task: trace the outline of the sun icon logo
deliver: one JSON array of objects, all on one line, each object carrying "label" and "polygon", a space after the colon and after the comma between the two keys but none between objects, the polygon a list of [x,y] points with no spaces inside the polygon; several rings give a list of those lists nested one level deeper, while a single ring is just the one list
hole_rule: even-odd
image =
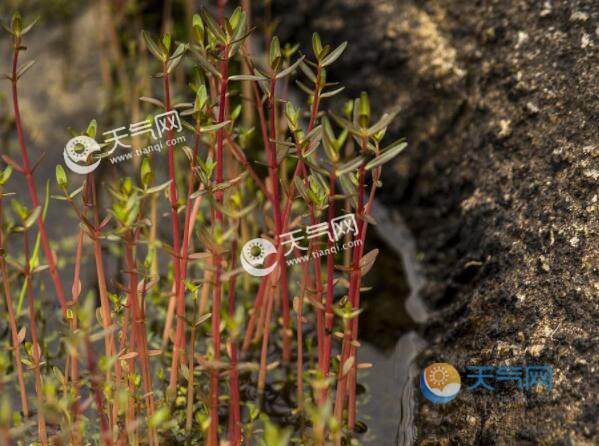
[{"label": "sun icon logo", "polygon": [[247,243],[244,247],[244,252],[247,259],[253,264],[258,264],[263,262],[266,256],[265,251],[263,244],[262,239],[254,239]]},{"label": "sun icon logo", "polygon": [[[240,258],[242,266],[249,274],[259,277],[265,276],[271,273],[276,266],[276,261],[269,266],[264,266],[264,263],[268,255],[276,253],[276,248],[270,241],[260,238],[256,238],[245,243],[241,251]],[[262,264],[262,268],[258,267]]]},{"label": "sun icon logo", "polygon": [[447,403],[456,397],[460,389],[461,385],[460,375],[451,364],[445,363],[432,363],[422,371],[420,379],[420,385],[423,395],[429,400],[435,403]]}]

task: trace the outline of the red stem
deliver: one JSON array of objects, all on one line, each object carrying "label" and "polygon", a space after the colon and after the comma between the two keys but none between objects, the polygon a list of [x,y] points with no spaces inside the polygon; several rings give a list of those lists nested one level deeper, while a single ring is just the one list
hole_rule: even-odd
[{"label": "red stem", "polygon": [[[177,318],[175,340],[172,361],[170,380],[170,389],[173,393],[176,389],[180,357],[184,352],[185,346],[185,313],[184,284],[180,282],[181,272],[181,262],[178,255],[181,251],[180,231],[180,227],[177,211],[178,202],[177,197],[174,145],[170,145],[168,154],[169,174],[170,183],[169,188],[173,245],[174,252],[178,254],[173,256],[175,289],[176,301],[176,310]],[[167,71],[167,64],[165,63],[163,69],[163,87],[165,99],[165,113],[171,112],[171,103],[169,75]],[[167,127],[167,136],[168,140],[172,140],[173,131],[169,124]]]},{"label": "red stem", "polygon": [[[214,263],[216,268],[215,275],[215,285],[213,297],[212,316],[212,332],[214,356],[214,361],[219,361],[220,357],[221,342],[220,335],[220,315],[222,295],[222,285],[221,281],[222,271],[222,257],[219,253],[214,256]],[[218,395],[219,373],[217,367],[210,370],[210,411],[209,446],[218,446]],[[220,66],[221,80],[219,102],[218,123],[224,122],[227,108],[226,101],[228,82],[229,46],[225,45],[223,49],[223,59]],[[219,184],[223,182],[224,178],[224,155],[223,151],[224,131],[224,127],[217,129],[216,183]],[[218,208],[215,213],[216,219],[222,227],[223,223],[223,214]],[[223,191],[217,191],[216,196],[218,203],[222,205],[223,201]]]},{"label": "red stem", "polygon": [[[11,340],[14,353],[15,367],[16,368],[21,400],[21,407],[25,417],[29,417],[29,408],[23,374],[23,365],[21,360],[20,345],[18,338],[18,330],[16,322],[15,312],[9,280],[9,274],[8,269],[4,255],[0,256],[0,266],[2,274],[2,278],[5,294],[6,302],[9,318],[9,325],[11,333]],[[4,239],[1,228],[3,224],[3,215],[2,196],[0,190],[0,248],[5,251]]]},{"label": "red stem", "polygon": [[[23,165],[22,170],[26,180],[31,200],[34,207],[39,207],[39,200],[36,189],[29,159],[24,139],[22,120],[19,107],[17,83],[17,71],[18,57],[21,46],[21,40],[19,36],[15,41],[15,47],[12,66],[12,99],[19,144],[21,152]],[[54,256],[48,239],[43,220],[42,212],[37,219],[37,223],[43,249],[47,260],[50,273],[62,311],[66,313],[67,307],[67,303],[64,290],[57,268]]]},{"label": "red stem", "polygon": [[[240,406],[239,379],[237,345],[237,340],[232,336],[230,340],[231,367],[230,370],[230,394],[229,417],[229,441],[231,445],[236,446],[241,444],[241,429]],[[236,275],[232,275],[229,281],[228,306],[229,319],[233,319],[235,315],[235,295]],[[233,240],[231,252],[237,252],[237,243]],[[236,267],[236,256],[233,256],[231,268],[234,270]]]},{"label": "red stem", "polygon": [[279,187],[279,171],[278,167],[276,143],[277,138],[276,125],[276,78],[273,74],[270,87],[269,109],[270,143],[266,145],[269,149],[267,154],[269,158],[269,174],[271,182],[272,192],[272,200],[275,224],[276,237],[278,249],[278,256],[281,274],[280,279],[280,283],[282,287],[283,338],[283,361],[288,362],[290,358],[290,346],[289,325],[290,321],[289,300],[287,281],[287,266],[283,259],[283,251],[280,238],[283,233],[283,220],[281,212],[280,194]]}]

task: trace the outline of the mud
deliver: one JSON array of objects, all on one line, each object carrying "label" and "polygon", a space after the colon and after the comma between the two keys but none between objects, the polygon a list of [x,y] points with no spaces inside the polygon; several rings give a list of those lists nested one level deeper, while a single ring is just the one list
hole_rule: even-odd
[{"label": "mud", "polygon": [[421,292],[432,314],[423,333],[430,346],[419,359],[421,366],[434,361],[452,362],[460,371],[468,364],[509,365],[546,364],[553,366],[554,382],[551,393],[524,392],[505,385],[493,392],[464,391],[448,406],[433,405],[420,397],[416,419],[418,444],[552,444],[598,444],[597,326],[599,285],[598,219],[599,139],[599,10],[593,1],[391,1],[335,0],[320,2],[310,0],[301,2],[275,1],[274,8],[281,20],[281,34],[308,45],[311,30],[316,29],[327,42],[350,41],[350,48],[327,78],[344,82],[348,98],[365,89],[372,95],[374,107],[402,106],[401,117],[391,133],[407,137],[410,145],[385,178],[383,204],[400,211],[417,240],[418,254],[428,281]]}]

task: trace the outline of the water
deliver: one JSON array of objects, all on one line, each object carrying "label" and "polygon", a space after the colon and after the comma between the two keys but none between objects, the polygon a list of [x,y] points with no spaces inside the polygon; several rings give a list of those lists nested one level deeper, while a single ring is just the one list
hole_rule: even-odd
[{"label": "water", "polygon": [[[428,315],[424,304],[420,298],[420,292],[425,282],[417,261],[415,240],[398,213],[391,211],[376,202],[372,213],[378,223],[371,234],[381,251],[375,267],[366,280],[367,284],[376,284],[371,291],[365,294],[364,301],[366,308],[361,319],[360,329],[362,346],[358,354],[359,362],[371,362],[374,366],[359,375],[359,383],[365,386],[367,391],[359,401],[358,416],[368,425],[368,430],[359,441],[365,445],[388,445],[408,446],[414,443],[416,432],[414,422],[416,381],[419,371],[414,362],[427,343],[416,332],[419,325],[425,322]],[[378,305],[379,311],[373,310],[373,304]]]}]

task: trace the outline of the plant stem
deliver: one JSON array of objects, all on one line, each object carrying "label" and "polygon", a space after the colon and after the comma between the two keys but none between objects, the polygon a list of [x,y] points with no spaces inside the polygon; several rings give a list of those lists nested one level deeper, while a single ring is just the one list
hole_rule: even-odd
[{"label": "plant stem", "polygon": [[[24,135],[22,121],[19,107],[17,81],[17,72],[18,58],[21,48],[21,37],[16,37],[15,41],[12,66],[12,99],[15,122],[22,159],[22,171],[25,177],[30,197],[34,208],[39,206],[39,200],[34,181],[31,167],[24,139]],[[37,223],[42,245],[48,264],[49,271],[55,288],[56,294],[62,310],[65,314],[67,307],[67,303],[64,290],[57,268],[56,262],[48,239],[43,220],[42,213],[40,213],[37,219]]]},{"label": "plant stem", "polygon": [[[175,342],[173,352],[172,363],[169,388],[171,392],[175,393],[179,367],[179,359],[185,348],[185,302],[183,289],[185,285],[179,282],[181,275],[181,263],[178,256],[173,255],[175,289],[176,301],[176,312],[177,316]],[[169,148],[168,158],[170,183],[169,188],[173,245],[174,252],[181,253],[179,220],[177,210],[178,205],[176,181],[175,160],[174,151],[175,147],[172,144]],[[169,75],[166,61],[163,67],[163,86],[165,101],[165,113],[171,112],[171,103]],[[172,140],[172,128],[169,124],[167,127],[167,136],[168,140]]]},{"label": "plant stem", "polygon": [[[229,408],[229,441],[232,446],[237,446],[241,444],[241,424],[240,405],[239,382],[238,360],[237,347],[236,330],[233,331],[229,339],[231,366],[230,365],[229,396],[230,401]],[[228,298],[228,314],[232,324],[234,324],[235,308],[235,297],[236,275],[232,275],[229,281]],[[233,252],[237,252],[237,244],[234,239],[231,250]],[[236,269],[236,256],[233,256],[231,268]]]},{"label": "plant stem", "polygon": [[92,389],[94,395],[97,408],[97,416],[99,417],[100,429],[100,439],[102,444],[108,446],[112,446],[112,436],[109,429],[108,420],[104,409],[104,405],[101,387],[101,381],[98,376],[97,369],[92,346],[90,340],[89,333],[86,333],[84,340],[86,351],[88,367]]},{"label": "plant stem", "polygon": [[277,138],[276,123],[276,78],[274,74],[271,80],[269,100],[269,111],[270,141],[269,150],[267,154],[269,158],[269,174],[272,190],[272,198],[275,226],[280,273],[282,298],[283,328],[283,362],[287,363],[290,359],[290,352],[291,348],[289,330],[290,317],[289,308],[289,299],[287,281],[287,266],[283,259],[283,251],[280,238],[283,233],[283,221],[281,212],[281,208],[279,186],[279,171],[278,167],[276,142]]},{"label": "plant stem", "polygon": [[[266,293],[266,308],[264,320],[264,333],[262,339],[261,355],[259,372],[258,383],[258,393],[261,400],[264,392],[266,378],[268,345],[270,330],[270,325],[272,316],[272,312],[276,289],[278,280],[273,279],[269,281],[270,286]],[[278,275],[275,270],[274,275]]]},{"label": "plant stem", "polygon": [[[106,282],[106,277],[104,268],[101,241],[101,235],[99,211],[95,181],[92,172],[87,177],[91,188],[92,208],[94,219],[94,228],[92,240],[94,247],[94,255],[101,310],[102,316],[102,326],[105,331],[104,339],[105,341],[105,352],[108,357],[114,356],[116,352],[114,333],[111,329],[113,324]],[[106,379],[109,383],[112,378],[112,366],[106,370]]]},{"label": "plant stem", "polygon": [[[333,313],[332,309],[334,297],[334,269],[335,255],[331,253],[334,243],[330,238],[327,241],[327,247],[329,254],[327,257],[327,293],[325,313],[325,330],[324,361],[324,378],[328,376],[330,368],[331,348],[331,339],[333,327]],[[329,177],[328,222],[331,224],[335,214],[335,203],[334,201],[336,177],[335,172],[335,166],[332,167]],[[324,399],[326,399],[327,388],[324,393]]]},{"label": "plant stem", "polygon": [[[7,309],[9,317],[9,325],[11,333],[12,348],[14,352],[15,368],[16,369],[21,401],[21,408],[25,417],[29,417],[29,408],[23,373],[23,365],[21,360],[20,345],[13,301],[10,286],[9,273],[4,254],[0,256],[0,266],[2,274],[2,278],[6,301]],[[6,249],[2,230],[3,224],[3,202],[0,190],[0,248],[3,252]]]},{"label": "plant stem", "polygon": [[[136,341],[142,375],[148,420],[154,415],[154,403],[148,353],[147,348],[147,336],[145,326],[145,318],[143,309],[138,299],[138,277],[134,255],[135,239],[134,235],[130,234],[126,241],[126,262],[130,280],[129,285],[129,297],[133,310],[133,314],[134,318],[133,325],[134,338]],[[149,428],[150,438],[150,444],[157,444],[156,431],[151,425]]]},{"label": "plant stem", "polygon": [[[222,256],[217,252],[214,256],[215,276],[215,283],[213,295],[211,330],[213,345],[214,362],[218,362],[220,358],[221,341],[220,336],[220,315],[222,295]],[[219,371],[215,366],[210,372],[210,411],[209,446],[218,446],[218,399]],[[219,98],[218,123],[224,122],[227,109],[228,74],[229,64],[229,46],[225,44],[223,48],[223,55],[220,67],[221,80]],[[215,181],[217,185],[224,181],[224,154],[223,150],[224,134],[224,127],[217,129],[216,152],[216,177]],[[222,228],[224,222],[222,212],[217,209],[215,213],[216,219]],[[217,201],[221,206],[223,202],[223,191],[218,190],[216,194]]]},{"label": "plant stem", "polygon": [[[36,323],[35,306],[32,285],[32,274],[30,268],[29,243],[28,230],[25,228],[24,235],[25,269],[26,292],[27,290],[30,322],[30,328],[32,343],[32,350],[33,366],[35,381],[35,391],[40,405],[43,404],[42,384],[42,377],[40,369],[41,355]],[[48,440],[44,412],[41,408],[38,412],[38,430],[42,446],[48,446]]]}]

